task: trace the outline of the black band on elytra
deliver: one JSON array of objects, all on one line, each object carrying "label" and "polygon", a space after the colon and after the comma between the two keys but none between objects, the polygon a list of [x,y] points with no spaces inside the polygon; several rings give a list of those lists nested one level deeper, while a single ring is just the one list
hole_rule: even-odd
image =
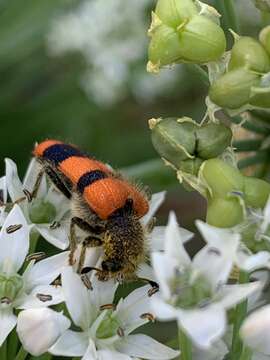
[{"label": "black band on elytra", "polygon": [[93,170],[82,175],[79,180],[77,184],[77,189],[81,194],[83,193],[85,188],[90,185],[97,181],[108,177],[108,175],[104,172],[101,170]]}]

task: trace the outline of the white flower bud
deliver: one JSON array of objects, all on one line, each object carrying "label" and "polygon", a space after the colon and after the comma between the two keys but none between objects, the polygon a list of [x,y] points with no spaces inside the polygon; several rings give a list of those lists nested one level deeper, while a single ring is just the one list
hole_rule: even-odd
[{"label": "white flower bud", "polygon": [[70,326],[70,320],[60,313],[54,311],[48,308],[41,308],[37,309],[31,309],[23,311],[19,314],[18,319],[17,328],[17,332],[24,349],[34,356],[38,356],[48,351],[48,350],[57,340]]}]

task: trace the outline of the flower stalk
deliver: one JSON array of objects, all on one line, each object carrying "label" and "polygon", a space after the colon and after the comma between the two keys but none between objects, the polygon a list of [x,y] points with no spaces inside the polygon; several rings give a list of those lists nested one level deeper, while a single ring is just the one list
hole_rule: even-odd
[{"label": "flower stalk", "polygon": [[191,342],[188,337],[182,329],[179,329],[179,347],[181,352],[180,359],[181,360],[192,360],[192,346]]},{"label": "flower stalk", "polygon": [[22,346],[16,356],[15,360],[25,360],[28,354],[28,353]]},{"label": "flower stalk", "polygon": [[238,33],[240,33],[240,26],[236,12],[234,1],[235,0],[224,0],[224,5],[226,16],[227,14],[228,25],[231,29]]},{"label": "flower stalk", "polygon": [[[247,308],[248,302],[249,301],[245,300],[244,301],[237,305],[235,311],[235,316],[233,330],[233,334],[231,351],[231,355],[230,360],[239,360],[243,350],[243,344],[241,339],[239,333],[240,328],[247,314]],[[249,282],[249,276],[248,272],[240,271],[239,276],[239,282],[240,284],[244,284]],[[247,357],[243,357],[243,359],[241,358],[243,360],[249,359]]]}]

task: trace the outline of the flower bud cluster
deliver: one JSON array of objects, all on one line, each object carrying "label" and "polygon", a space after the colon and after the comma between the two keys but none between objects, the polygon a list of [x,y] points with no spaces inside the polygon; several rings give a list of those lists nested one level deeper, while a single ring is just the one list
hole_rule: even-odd
[{"label": "flower bud cluster", "polygon": [[152,23],[148,33],[151,38],[149,49],[149,60],[147,68],[149,72],[158,72],[161,67],[182,62],[203,64],[218,60],[224,52],[226,47],[226,41],[224,33],[219,24],[218,18],[219,16],[215,9],[198,1],[190,0],[158,0],[155,11],[152,14]]},{"label": "flower bud cluster", "polygon": [[212,83],[209,93],[210,100],[222,108],[237,109],[247,106],[270,108],[270,82],[269,78],[270,64],[270,36],[268,27],[263,30],[260,35],[260,42],[250,37],[245,36],[236,38],[235,43],[230,53],[230,59],[225,73]]},{"label": "flower bud cluster", "polygon": [[200,167],[205,160],[215,158],[223,153],[226,148],[231,145],[232,134],[231,129],[222,124],[210,123],[201,125],[189,118],[184,118],[179,119],[175,118],[155,119],[151,119],[149,122],[152,133],[152,141],[155,148],[159,155],[171,164],[177,169],[196,176],[198,174]]},{"label": "flower bud cluster", "polygon": [[208,202],[207,213],[207,222],[212,225],[219,227],[232,227],[240,223],[244,220],[245,211],[245,207],[258,208],[263,208],[265,205],[270,194],[270,184],[263,180],[252,177],[245,176],[236,168],[220,159],[212,159],[205,161],[201,169],[200,174],[207,185],[208,189],[208,193],[207,198]]}]

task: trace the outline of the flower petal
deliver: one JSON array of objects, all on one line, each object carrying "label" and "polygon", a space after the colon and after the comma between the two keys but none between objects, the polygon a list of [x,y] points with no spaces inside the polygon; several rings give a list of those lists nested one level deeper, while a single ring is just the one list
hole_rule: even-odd
[{"label": "flower petal", "polygon": [[165,199],[166,193],[164,190],[163,192],[161,192],[153,194],[149,203],[149,210],[147,214],[143,217],[142,221],[144,225],[148,225],[147,224],[151,219],[154,215]]},{"label": "flower petal", "polygon": [[[201,221],[196,221],[196,225],[206,241],[207,245],[193,258],[193,266],[197,269],[209,279],[213,288],[221,284],[226,282],[230,274],[236,256],[236,252],[239,245],[240,235],[232,232],[230,229],[222,229],[211,226]],[[209,263],[211,263],[211,272],[209,272]]]},{"label": "flower petal", "polygon": [[267,229],[270,223],[270,197],[269,195],[268,200],[263,212],[263,217],[264,219],[262,224],[261,225],[261,229],[262,233],[266,232]]},{"label": "flower petal", "polygon": [[[0,262],[2,269],[4,268],[6,272],[17,272],[22,265],[28,252],[29,248],[29,226],[28,226],[22,211],[19,206],[15,204],[5,221],[0,233]],[[14,231],[10,233],[10,226],[17,225],[21,227]]]},{"label": "flower petal", "polygon": [[270,253],[267,251],[261,251],[255,254],[250,253],[249,255],[248,252],[244,251],[244,252],[240,249],[237,254],[237,256],[236,263],[239,268],[247,272],[251,272],[260,269],[267,267],[265,268],[270,268]]},{"label": "flower petal", "polygon": [[13,329],[16,326],[17,318],[12,312],[13,311],[9,309],[7,310],[0,310],[0,325],[1,323],[0,330],[0,346],[2,346],[2,345],[9,334]]},{"label": "flower petal", "polygon": [[34,287],[38,285],[48,285],[59,276],[63,268],[68,265],[68,261],[69,251],[66,251],[50,257],[40,261],[34,264],[29,271],[25,274],[24,279],[26,287],[26,291],[30,290]]},{"label": "flower petal", "polygon": [[79,275],[74,272],[72,267],[65,267],[62,272],[62,282],[63,290],[67,307],[70,314],[75,324],[85,330],[89,329],[90,326],[93,319],[96,315],[96,310],[92,309],[90,295],[90,291],[84,285]]},{"label": "flower petal", "polygon": [[[23,182],[23,188],[29,190],[27,191],[32,192],[34,190],[34,186],[36,182],[39,173],[42,167],[40,163],[34,158],[32,158],[28,166]],[[37,192],[37,198],[43,198],[47,192],[47,186],[45,174],[44,174]]]},{"label": "flower petal", "polygon": [[99,359],[95,345],[93,340],[90,340],[88,347],[82,359],[83,360],[99,360]]},{"label": "flower petal", "polygon": [[65,331],[69,328],[70,324],[70,320],[62,314],[47,308],[41,309],[31,309],[20,312],[18,317],[17,332],[24,349],[34,356],[38,356],[48,351],[48,350]]},{"label": "flower petal", "polygon": [[6,177],[4,176],[0,178],[0,185],[1,195],[1,199],[5,204],[7,200],[7,188]]},{"label": "flower petal", "polygon": [[178,262],[179,266],[187,266],[189,265],[191,261],[189,256],[184,247],[183,242],[177,221],[176,216],[174,212],[171,212],[169,216],[169,221],[165,231],[165,244],[164,248],[166,256],[167,257],[171,259],[175,259]]},{"label": "flower petal", "polygon": [[[153,230],[149,236],[151,251],[164,251],[165,237],[166,227],[164,226],[155,226]],[[179,232],[183,243],[185,243],[189,241],[194,235],[193,233],[183,228],[179,227]]]},{"label": "flower petal", "polygon": [[197,348],[194,348],[193,351],[192,356],[192,360],[224,360],[225,356],[228,352],[228,348],[225,343],[221,340],[212,345],[210,349],[205,350]]},{"label": "flower petal", "polygon": [[226,313],[221,306],[211,305],[205,308],[192,310],[179,311],[179,316],[178,318],[179,326],[182,327],[187,334],[194,342],[197,346],[201,348],[206,349],[210,348],[212,344],[220,338],[224,333],[226,329]]},{"label": "flower petal", "polygon": [[23,186],[18,176],[17,167],[15,163],[10,159],[6,158],[5,160],[6,168],[6,180],[8,192],[10,197],[13,202],[23,197],[25,197],[25,195],[23,192]]},{"label": "flower petal", "polygon": [[155,274],[158,283],[163,297],[167,300],[170,299],[171,293],[169,284],[170,280],[174,276],[175,268],[177,268],[178,264],[176,260],[175,259],[171,259],[167,257],[163,254],[156,252],[157,253],[152,253],[152,264]]},{"label": "flower petal", "polygon": [[240,331],[241,336],[246,344],[254,350],[261,352],[265,354],[270,355],[270,346],[269,337],[266,335],[269,334],[270,328],[270,305],[267,305],[252,313],[249,317],[245,319]]},{"label": "flower petal", "polygon": [[81,332],[76,332],[69,330],[67,330],[49,350],[50,353],[54,355],[67,356],[74,357],[78,356],[83,356],[85,353],[88,347],[88,337],[87,333]]},{"label": "flower petal", "polygon": [[158,342],[147,335],[138,334],[136,335],[130,335],[124,339],[119,341],[115,344],[115,348],[119,351],[128,355],[132,357],[137,357],[145,359],[156,360],[161,360],[172,359],[179,355],[180,352],[172,349]]},{"label": "flower petal", "polygon": [[151,309],[150,300],[148,293],[150,286],[146,285],[135,290],[131,292],[128,296],[118,303],[117,309],[113,315],[116,316],[118,321],[120,321],[121,325],[126,331],[126,333],[129,333],[145,323],[148,322],[146,319],[142,319],[140,316],[145,313],[149,313]]},{"label": "flower petal", "polygon": [[109,350],[99,350],[98,353],[98,359],[101,360],[132,360],[131,357],[125,354],[120,353],[120,352]]},{"label": "flower petal", "polygon": [[62,250],[64,250],[69,246],[68,227],[63,225],[59,227],[51,229],[51,224],[35,224],[34,228],[40,233],[40,235],[53,245]]},{"label": "flower petal", "polygon": [[230,309],[230,308],[244,300],[255,292],[261,290],[262,286],[261,282],[257,281],[252,283],[246,284],[224,285],[216,296],[220,299],[219,302],[225,309]]},{"label": "flower petal", "polygon": [[55,206],[56,212],[56,221],[60,221],[63,217],[70,209],[70,200],[65,197],[60,191],[58,191],[56,187],[52,185],[49,189],[44,199],[45,202],[48,202]]},{"label": "flower petal", "polygon": [[[61,286],[45,285],[41,285],[35,287],[30,294],[21,296],[22,297],[17,298],[14,304],[15,307],[21,309],[29,309],[34,308],[47,307],[58,304],[64,301],[64,296],[63,291]],[[42,299],[42,295],[45,295],[44,300],[39,300]]]},{"label": "flower petal", "polygon": [[113,303],[114,296],[119,284],[113,280],[109,280],[105,282],[103,282],[99,280],[98,279],[94,273],[91,277],[91,281],[93,289],[91,292],[91,299],[93,306],[95,306],[98,312],[101,305],[109,304]]},{"label": "flower petal", "polygon": [[162,299],[158,293],[151,297],[151,307],[152,311],[156,317],[160,320],[170,321],[176,319],[178,314],[177,310],[171,305],[167,303]]},{"label": "flower petal", "polygon": [[152,267],[146,263],[142,263],[141,265],[140,263],[138,270],[136,271],[136,275],[140,278],[149,280],[156,281],[156,276]]}]

